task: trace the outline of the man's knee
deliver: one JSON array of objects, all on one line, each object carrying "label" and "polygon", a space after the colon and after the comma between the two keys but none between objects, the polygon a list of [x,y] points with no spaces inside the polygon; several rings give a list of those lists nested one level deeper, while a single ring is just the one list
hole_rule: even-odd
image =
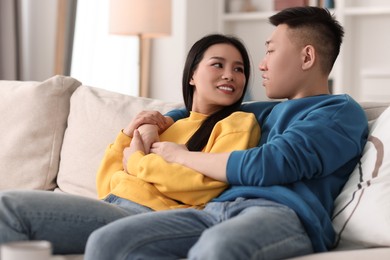
[{"label": "man's knee", "polygon": [[230,252],[234,247],[237,241],[233,236],[209,229],[203,232],[197,243],[193,246],[189,252],[189,259],[225,259],[224,256],[226,254],[230,254]]},{"label": "man's knee", "polygon": [[89,259],[95,259],[93,260],[102,259],[108,259],[106,255],[108,253],[110,254],[108,249],[111,248],[111,243],[115,243],[116,242],[112,240],[110,236],[105,235],[106,233],[103,226],[103,228],[98,229],[91,233],[87,241],[84,259],[88,260]]}]

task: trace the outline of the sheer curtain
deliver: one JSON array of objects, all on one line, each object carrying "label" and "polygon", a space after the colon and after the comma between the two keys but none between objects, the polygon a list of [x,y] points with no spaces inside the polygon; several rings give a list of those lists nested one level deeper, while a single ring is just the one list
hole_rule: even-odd
[{"label": "sheer curtain", "polygon": [[136,96],[138,95],[139,69],[139,59],[138,54],[139,46],[137,37],[112,35],[109,34],[109,0],[78,0],[77,7],[76,22],[71,71],[71,75],[86,85],[102,88],[117,92]]},{"label": "sheer curtain", "polygon": [[73,26],[76,0],[0,0],[0,79],[13,80],[34,80],[39,81],[44,80],[56,74],[69,74],[70,66],[71,49],[73,38]]}]

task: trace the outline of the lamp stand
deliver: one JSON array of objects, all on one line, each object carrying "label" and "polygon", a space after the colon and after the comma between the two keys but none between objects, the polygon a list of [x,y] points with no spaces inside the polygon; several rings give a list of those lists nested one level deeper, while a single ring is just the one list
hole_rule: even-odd
[{"label": "lamp stand", "polygon": [[149,97],[149,76],[150,54],[151,40],[148,38],[143,37],[142,35],[138,35],[139,43],[139,67],[140,71],[139,72],[139,96],[142,97]]}]

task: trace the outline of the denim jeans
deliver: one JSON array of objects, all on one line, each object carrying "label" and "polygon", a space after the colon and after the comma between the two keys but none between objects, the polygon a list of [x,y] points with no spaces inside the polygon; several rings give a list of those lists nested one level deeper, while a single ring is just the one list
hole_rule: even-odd
[{"label": "denim jeans", "polygon": [[208,204],[204,210],[183,209],[155,212],[123,218],[109,224],[93,232],[88,240],[85,257],[86,260],[115,259],[121,260],[130,259],[173,259],[184,258],[205,260],[209,259],[216,260],[221,259],[225,260],[234,259],[280,259],[312,253],[313,251],[311,242],[295,212],[283,205],[262,199],[247,199],[239,198],[235,201],[229,202],[213,202]]},{"label": "denim jeans", "polygon": [[121,218],[150,211],[150,209],[123,199],[114,196],[110,196],[106,199],[109,203],[93,199],[83,197],[52,192],[40,191],[9,191],[0,193],[0,244],[11,241],[26,240],[47,240],[51,242],[53,246],[53,252],[56,254],[80,254],[84,253],[86,243],[88,238],[93,231],[104,226],[109,223]]}]

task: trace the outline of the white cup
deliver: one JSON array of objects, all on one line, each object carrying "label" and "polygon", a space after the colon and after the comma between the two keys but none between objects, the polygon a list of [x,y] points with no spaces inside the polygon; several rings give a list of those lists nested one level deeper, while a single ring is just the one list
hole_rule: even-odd
[{"label": "white cup", "polygon": [[1,245],[1,260],[25,260],[23,259],[30,260],[51,260],[52,248],[50,241],[41,241],[25,241],[11,242]]}]

